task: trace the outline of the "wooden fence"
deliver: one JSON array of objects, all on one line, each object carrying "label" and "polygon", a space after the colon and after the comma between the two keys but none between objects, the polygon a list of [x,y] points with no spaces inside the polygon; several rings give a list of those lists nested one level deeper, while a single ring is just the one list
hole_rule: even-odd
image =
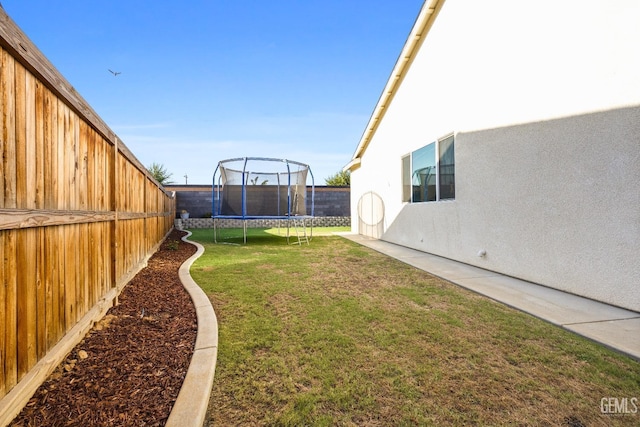
[{"label": "wooden fence", "polygon": [[123,286],[140,270],[172,227],[175,214],[175,199],[162,189],[139,162],[12,21],[0,6],[0,371],[0,426],[9,422],[37,387],[112,304]]}]

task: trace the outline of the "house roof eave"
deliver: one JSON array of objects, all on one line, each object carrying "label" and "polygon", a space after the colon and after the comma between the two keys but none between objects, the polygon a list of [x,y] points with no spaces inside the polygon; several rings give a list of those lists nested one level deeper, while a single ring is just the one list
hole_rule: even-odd
[{"label": "house roof eave", "polygon": [[354,170],[358,168],[360,164],[360,159],[366,150],[400,85],[409,69],[411,64],[420,48],[445,0],[425,0],[425,1],[407,40],[397,60],[385,87],[379,99],[350,162],[344,168],[344,170]]}]

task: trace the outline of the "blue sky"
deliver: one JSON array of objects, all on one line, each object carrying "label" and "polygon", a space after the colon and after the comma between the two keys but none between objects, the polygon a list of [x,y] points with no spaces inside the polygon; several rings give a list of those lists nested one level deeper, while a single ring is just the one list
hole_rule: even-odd
[{"label": "blue sky", "polygon": [[[145,166],[158,162],[165,166],[176,183],[185,184],[185,173],[189,184],[209,184],[218,161],[230,158],[249,156],[285,158],[309,164],[318,186],[349,162],[422,5],[422,0],[187,0],[181,2],[160,0],[0,0],[7,13]],[[121,72],[117,77],[110,70]]]}]

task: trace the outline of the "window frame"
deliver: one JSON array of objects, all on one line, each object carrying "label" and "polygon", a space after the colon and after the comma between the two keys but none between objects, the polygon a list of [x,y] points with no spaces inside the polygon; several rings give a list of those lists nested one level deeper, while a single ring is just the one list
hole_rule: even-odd
[{"label": "window frame", "polygon": [[407,153],[401,157],[401,180],[402,184],[401,201],[404,203],[412,203],[412,198],[413,191],[411,181],[412,166],[411,153]]},{"label": "window frame", "polygon": [[[425,145],[402,156],[401,157],[402,189],[402,203],[426,203],[455,200],[455,133],[451,132]],[[414,194],[415,194],[413,181],[414,173],[414,154],[434,143],[435,171],[435,200],[414,200]],[[441,186],[446,185],[441,182],[442,177],[441,166],[451,166],[452,169],[451,188],[452,197],[443,198]],[[441,144],[451,138],[450,146],[453,150],[451,154],[453,164],[442,165],[442,161]],[[408,172],[406,169],[406,158],[409,158],[408,167]]]}]

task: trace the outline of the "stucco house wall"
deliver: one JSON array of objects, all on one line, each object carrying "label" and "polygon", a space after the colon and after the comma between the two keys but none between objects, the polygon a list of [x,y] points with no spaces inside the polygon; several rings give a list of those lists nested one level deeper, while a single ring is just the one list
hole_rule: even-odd
[{"label": "stucco house wall", "polygon": [[[634,310],[640,311],[640,187],[637,183],[640,160],[640,85],[640,58],[635,54],[640,36],[640,3],[626,0],[542,2],[450,0],[426,2],[424,8],[440,3],[441,7],[394,96],[365,150],[356,153],[351,180],[352,227],[354,231]],[[410,204],[402,201],[402,156],[455,131],[455,160],[456,200]]]}]

